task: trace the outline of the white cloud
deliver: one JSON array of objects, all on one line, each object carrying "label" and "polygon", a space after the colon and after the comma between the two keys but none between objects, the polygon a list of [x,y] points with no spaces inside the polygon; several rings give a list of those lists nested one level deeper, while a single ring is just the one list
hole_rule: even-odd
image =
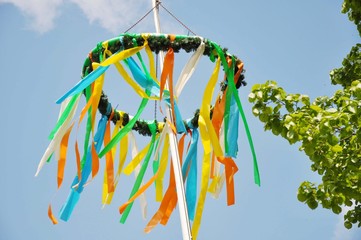
[{"label": "white cloud", "polygon": [[0,0],[0,4],[5,3],[10,3],[14,5],[19,8],[26,17],[30,19],[29,28],[38,32],[42,33],[46,32],[50,30],[54,27],[54,21],[56,17],[60,14],[59,6],[63,3],[63,0]]},{"label": "white cloud", "polygon": [[[15,5],[28,19],[29,28],[38,32],[43,33],[48,31],[54,28],[54,22],[56,18],[60,16],[60,8],[65,3],[72,3],[78,6],[82,11],[90,23],[97,23],[102,27],[112,33],[118,34],[119,32],[127,30],[131,26],[147,12],[151,9],[151,0],[125,0],[121,1],[117,0],[48,0],[0,0],[0,4],[9,3]],[[143,29],[149,29],[149,26],[153,25],[153,16],[151,15],[146,19],[148,20],[141,23]]]},{"label": "white cloud", "polygon": [[[119,33],[126,30],[131,26],[147,12],[151,9],[151,0],[128,0],[124,1],[114,0],[94,0],[90,1],[86,0],[69,0],[79,6],[90,22],[91,23],[97,22],[105,29],[115,34]],[[146,22],[142,22],[145,28],[150,25]],[[153,22],[152,14],[148,18]]]},{"label": "white cloud", "polygon": [[[335,228],[334,233],[333,240],[352,240],[353,238],[353,231],[345,228],[344,225],[344,214],[351,208],[347,207],[343,207],[342,209],[342,213],[340,214],[338,218],[339,218],[338,222]],[[355,226],[354,227],[355,229]]]}]

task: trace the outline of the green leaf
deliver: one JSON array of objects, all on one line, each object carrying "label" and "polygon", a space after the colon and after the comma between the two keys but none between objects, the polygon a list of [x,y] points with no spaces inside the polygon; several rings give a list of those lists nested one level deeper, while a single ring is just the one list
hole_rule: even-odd
[{"label": "green leaf", "polygon": [[307,106],[310,105],[310,101],[309,96],[305,95],[301,95],[301,97],[300,97],[303,104]]},{"label": "green leaf", "polygon": [[255,99],[255,95],[252,91],[248,96],[250,102],[253,102]]},{"label": "green leaf", "polygon": [[336,113],[338,110],[335,108],[331,108],[326,110],[328,111],[326,112],[332,113]]},{"label": "green leaf", "polygon": [[272,107],[269,106],[267,107],[263,110],[264,114],[271,115],[273,111]]},{"label": "green leaf", "polygon": [[350,229],[352,228],[352,223],[348,221],[344,222],[344,224],[345,228]]},{"label": "green leaf", "polygon": [[301,202],[305,202],[307,200],[307,196],[303,193],[299,191],[297,195],[297,199]]},{"label": "green leaf", "polygon": [[332,211],[336,214],[338,214],[342,212],[342,208],[341,207],[337,205],[333,205],[332,207]]},{"label": "green leaf", "polygon": [[336,144],[338,145],[335,145],[331,148],[332,152],[337,152],[335,153],[340,152],[344,149],[340,146],[340,145]]},{"label": "green leaf", "polygon": [[291,130],[287,132],[287,138],[289,139],[293,139],[294,137],[294,132],[295,131]]},{"label": "green leaf", "polygon": [[336,146],[334,145],[338,144],[339,140],[338,137],[337,137],[334,135],[330,136],[328,139],[328,143],[332,146]]},{"label": "green leaf", "polygon": [[253,92],[260,89],[261,88],[261,84],[254,84],[251,89],[252,93]]},{"label": "green leaf", "polygon": [[261,113],[259,116],[260,121],[264,122],[265,123],[268,121],[269,117],[267,114]]},{"label": "green leaf", "polygon": [[[302,183],[297,194],[297,199],[305,203],[312,209],[318,208],[318,203],[336,214],[341,213],[343,204],[349,207],[345,215],[344,222],[346,228],[351,228],[354,223],[361,228],[361,209],[359,205],[361,193],[360,183],[361,133],[360,127],[361,123],[361,70],[361,44],[356,44],[342,63],[342,68],[334,69],[330,74],[332,83],[342,85],[344,89],[339,89],[330,97],[322,96],[316,97],[310,106],[308,96],[299,93],[293,94],[286,93],[277,83],[268,81],[264,84],[255,86],[252,90],[253,94],[249,94],[250,100],[254,99],[252,108],[253,114],[258,114],[260,119],[264,124],[265,130],[272,130],[273,134],[281,136],[291,144],[300,143],[299,150],[304,152],[309,157],[311,170],[318,173],[323,181],[318,185],[306,181]],[[361,21],[361,5],[359,0],[343,0],[348,3],[346,12],[358,8],[357,15]]]},{"label": "green leaf", "polygon": [[350,107],[349,105],[347,109],[352,113],[356,113],[356,111],[354,107],[350,105]]},{"label": "green leaf", "polygon": [[318,112],[322,111],[322,108],[318,107],[320,106],[315,105],[311,105],[310,108],[315,111]]},{"label": "green leaf", "polygon": [[311,199],[307,202],[307,204],[309,207],[310,208],[313,210],[317,208],[318,206],[318,204],[315,200]]},{"label": "green leaf", "polygon": [[256,96],[258,99],[262,99],[263,95],[263,92],[262,91],[258,91],[256,92]]}]

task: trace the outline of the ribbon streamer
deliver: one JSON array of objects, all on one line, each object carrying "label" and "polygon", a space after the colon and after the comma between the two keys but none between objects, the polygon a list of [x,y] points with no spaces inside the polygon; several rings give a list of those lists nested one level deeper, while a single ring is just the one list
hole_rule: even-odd
[{"label": "ribbon streamer", "polygon": [[199,135],[198,131],[195,127],[192,131],[192,135],[191,144],[184,162],[182,169],[183,178],[186,178],[185,177],[188,171],[188,175],[186,185],[186,198],[189,218],[190,220],[194,220],[195,207],[196,203],[197,187],[197,153],[198,155],[197,148]]},{"label": "ribbon streamer", "polygon": [[88,150],[86,160],[81,172],[81,179],[79,180],[77,175],[73,182],[71,187],[71,191],[65,203],[60,211],[60,218],[65,221],[68,221],[72,213],[75,206],[79,200],[80,194],[83,190],[86,182],[89,176],[92,171],[92,156],[93,158],[92,151],[93,147],[97,151],[99,151],[103,142],[105,132],[106,124],[108,120],[107,116],[103,116],[99,121],[97,133],[95,134],[94,141],[96,143],[91,145]]},{"label": "ribbon streamer", "polygon": [[59,127],[49,145],[39,163],[35,176],[37,176],[45,163],[51,156],[55,149],[60,143],[61,140],[67,131],[70,126],[69,125],[76,112],[76,107],[79,100],[80,94],[73,97],[74,98],[75,98],[74,106],[64,119],[64,123],[60,126]]},{"label": "ribbon streamer", "polygon": [[[140,171],[138,175],[135,183],[131,192],[130,198],[132,198],[134,194],[135,195],[139,188],[147,168],[149,161],[150,158],[154,148],[154,145],[156,137],[156,126],[154,122],[148,125],[152,134],[152,137],[150,145],[149,150],[145,158]],[[124,224],[129,214],[133,204],[133,201],[129,201],[129,205],[126,206],[124,212],[120,210],[122,214],[123,212],[120,222]]]},{"label": "ribbon streamer", "polygon": [[[232,76],[234,72],[229,68],[225,58],[223,54],[222,50],[217,44],[213,43],[213,45],[215,48],[222,62],[222,64],[225,69],[228,79],[228,83],[229,87],[232,92],[236,102],[243,121],[247,136],[251,150],[253,158],[254,168],[254,180],[256,184],[260,186],[260,178],[256,154],[254,147],[253,142],[251,135],[245,115],[244,111],[235,87],[234,80],[234,75],[232,78]],[[231,62],[235,62],[234,58]]]},{"label": "ribbon streamer", "polygon": [[[246,132],[253,159],[255,184],[260,185],[260,179],[257,160],[252,138],[238,94],[237,88],[243,84],[243,63],[233,55],[229,54],[216,43],[196,36],[153,34],[127,34],[99,43],[89,54],[84,63],[81,80],[55,102],[61,103],[58,119],[49,136],[50,142],[40,161],[35,175],[37,176],[44,165],[54,155],[58,161],[57,180],[57,188],[61,188],[65,175],[68,144],[81,94],[85,95],[85,104],[78,115],[76,137],[81,129],[82,121],[86,118],[83,149],[79,150],[77,136],[75,140],[75,149],[76,172],[67,198],[60,210],[60,220],[68,221],[85,187],[92,182],[104,166],[103,186],[101,200],[103,207],[111,203],[119,183],[121,174],[128,175],[134,172],[135,181],[128,198],[119,208],[121,223],[126,223],[135,199],[140,199],[143,218],[146,218],[147,204],[144,193],[153,185],[155,190],[155,201],[161,204],[144,229],[147,233],[159,224],[166,225],[179,201],[181,209],[186,208],[189,214],[180,214],[183,220],[188,218],[193,221],[192,231],[193,239],[197,239],[208,191],[217,199],[223,187],[226,184],[227,205],[235,204],[234,175],[238,170],[235,160],[238,154],[238,134],[239,122],[241,117]],[[216,64],[205,88],[200,108],[191,119],[183,120],[178,103],[182,91],[191,78],[200,60],[205,54]],[[111,65],[115,66],[121,78],[142,98],[134,116],[114,109],[103,91],[105,73]],[[164,122],[141,120],[142,115],[149,101],[158,101],[162,115],[162,103],[168,107]],[[182,49],[188,52],[194,52],[182,69],[177,81],[173,83],[174,75],[175,53]],[[157,77],[153,52],[157,52],[167,51],[159,81]],[[142,150],[138,151],[133,130],[152,137]],[[214,104],[212,104],[214,92],[222,65],[225,77],[221,83],[221,89]],[[49,203],[48,216],[54,225],[58,223]],[[168,185],[164,191],[164,179],[169,168]],[[203,146],[202,160],[198,163],[199,146]],[[182,183],[185,187],[185,204],[183,198],[178,198],[178,193],[183,193]],[[149,165],[153,168],[148,179],[144,181]],[[98,109],[101,114],[100,119],[95,115]],[[127,151],[131,146],[132,157]],[[115,124],[112,133],[111,122]],[[177,134],[183,135],[177,141]],[[184,146],[186,137],[189,144]],[[172,157],[168,156],[171,148]],[[173,166],[177,169],[175,174]]]}]

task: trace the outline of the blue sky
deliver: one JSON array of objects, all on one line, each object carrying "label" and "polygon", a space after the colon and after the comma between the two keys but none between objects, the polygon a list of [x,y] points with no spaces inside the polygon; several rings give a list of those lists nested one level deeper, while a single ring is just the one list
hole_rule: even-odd
[{"label": "blue sky", "polygon": [[[147,222],[142,219],[137,202],[126,224],[120,224],[118,208],[129,193],[131,181],[125,179],[111,206],[101,209],[101,176],[86,189],[70,221],[53,226],[47,217],[47,206],[51,202],[56,216],[65,199],[75,171],[74,154],[69,152],[65,178],[62,188],[56,192],[56,166],[55,161],[45,166],[38,177],[34,177],[37,165],[48,144],[47,136],[55,124],[59,108],[54,102],[79,80],[82,64],[87,54],[98,42],[114,37],[127,29],[151,8],[149,0],[107,1],[61,0],[0,0],[0,42],[2,54],[0,61],[2,93],[0,97],[0,108],[4,110],[0,119],[2,155],[0,173],[0,186],[2,190],[0,214],[0,239],[130,239],[182,239],[177,209],[166,227],[158,226],[150,234],[144,234],[143,229]],[[224,190],[217,201],[208,195],[198,239],[242,239],[259,240],[263,239],[294,240],[313,239],[352,240],[361,239],[360,229],[348,231],[343,228],[343,216],[321,208],[312,211],[295,197],[298,187],[303,180],[319,182],[321,178],[310,170],[310,162],[295,144],[291,146],[284,140],[264,131],[261,123],[253,116],[247,98],[253,84],[262,83],[269,79],[276,80],[287,92],[308,94],[311,98],[322,95],[330,95],[338,88],[329,84],[329,71],[341,65],[342,60],[356,42],[361,42],[355,26],[340,12],[342,1],[313,0],[297,1],[276,0],[247,1],[243,0],[203,1],[170,0],[161,2],[197,34],[215,41],[243,60],[245,64],[247,85],[239,91],[251,129],[257,153],[262,182],[261,188],[253,184],[252,159],[244,131],[241,127],[239,142],[238,172],[235,177],[236,185],[236,205],[227,208]],[[136,96],[130,95],[114,80],[120,77],[110,72],[104,90],[122,106],[134,111],[139,100]],[[192,114],[203,86],[196,80],[185,91],[180,101],[186,114]],[[161,10],[163,32],[186,33],[179,24]],[[151,15],[132,30],[135,32],[155,32]],[[206,62],[200,66],[195,76],[200,79],[208,79],[211,73],[206,59],[201,59]],[[159,206],[153,202],[153,188],[147,192],[149,208],[148,220]]]}]

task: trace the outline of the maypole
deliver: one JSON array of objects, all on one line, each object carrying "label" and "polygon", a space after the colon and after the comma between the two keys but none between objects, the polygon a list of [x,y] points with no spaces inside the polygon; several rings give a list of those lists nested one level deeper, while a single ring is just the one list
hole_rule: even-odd
[{"label": "maypole", "polygon": [[[119,208],[120,222],[125,223],[135,200],[141,197],[151,186],[155,187],[156,196],[155,200],[161,204],[144,229],[148,233],[158,224],[166,225],[173,211],[178,203],[183,240],[197,239],[207,194],[211,194],[217,199],[224,184],[226,188],[227,205],[235,205],[234,176],[238,169],[236,162],[238,151],[238,138],[239,120],[243,122],[253,158],[255,184],[260,185],[260,179],[255,151],[252,139],[238,93],[238,89],[245,85],[243,63],[240,59],[218,44],[208,39],[196,35],[165,8],[159,0],[152,0],[153,8],[133,26],[138,23],[153,10],[156,33],[127,33],[131,28],[118,36],[98,43],[88,54],[83,64],[81,80],[56,101],[61,105],[58,121],[49,136],[50,142],[39,163],[36,173],[38,175],[43,166],[53,158],[57,159],[57,190],[62,186],[69,138],[73,128],[79,130],[80,124],[86,122],[83,147],[79,147],[77,137],[75,137],[75,149],[76,173],[70,186],[68,197],[59,212],[60,220],[69,221],[85,187],[99,174],[100,166],[104,165],[102,200],[102,206],[111,204],[121,174],[128,175],[136,171],[136,178],[128,199]],[[177,99],[196,68],[201,56],[206,56],[215,65],[209,79],[205,84],[201,106],[194,110],[194,117],[183,119]],[[103,89],[106,71],[111,65],[115,67],[124,83],[128,84],[142,100],[134,116],[113,107]],[[196,36],[163,34],[160,27],[159,6]],[[154,120],[145,120],[140,117],[149,100],[165,104],[164,117],[164,121],[158,122],[155,115]],[[184,66],[176,83],[173,84],[174,54],[182,51],[193,54]],[[144,137],[150,137],[149,143],[140,152],[132,150],[132,158],[127,157],[128,148],[136,146],[133,131]],[[86,102],[78,117],[77,110],[81,96],[85,97]],[[164,175],[169,168],[169,182],[166,192],[163,188]],[[203,151],[202,161],[198,161],[198,140],[200,138]],[[54,224],[58,223],[49,203],[48,216]],[[160,80],[157,73],[156,61],[160,62],[161,69]],[[213,98],[217,82],[220,86],[217,98]],[[153,163],[153,172],[148,180],[146,174]],[[184,147],[185,137],[190,138],[186,151]],[[201,175],[197,173],[197,165],[201,165]],[[169,149],[172,161],[169,165]],[[95,117],[97,112],[101,114],[100,118]],[[178,141],[177,134],[183,134]],[[223,78],[218,76],[223,72]],[[160,56],[155,58],[154,53]]]},{"label": "maypole", "polygon": [[[179,211],[182,231],[183,240],[191,240],[192,238],[191,230],[190,225],[185,195],[183,180],[178,148],[176,133],[173,132],[170,127],[168,133],[170,141],[170,147],[172,159],[174,173],[175,177],[177,194],[179,207]],[[161,33],[159,13],[159,8],[160,0],[152,0],[152,4],[154,9],[153,13],[155,26],[157,35]],[[167,119],[171,119],[171,123],[175,125],[174,119],[171,118],[172,115],[170,111],[171,111],[170,107],[167,104]],[[161,50],[159,59],[160,61],[160,66],[163,66],[162,61],[163,63],[163,54]]]}]

